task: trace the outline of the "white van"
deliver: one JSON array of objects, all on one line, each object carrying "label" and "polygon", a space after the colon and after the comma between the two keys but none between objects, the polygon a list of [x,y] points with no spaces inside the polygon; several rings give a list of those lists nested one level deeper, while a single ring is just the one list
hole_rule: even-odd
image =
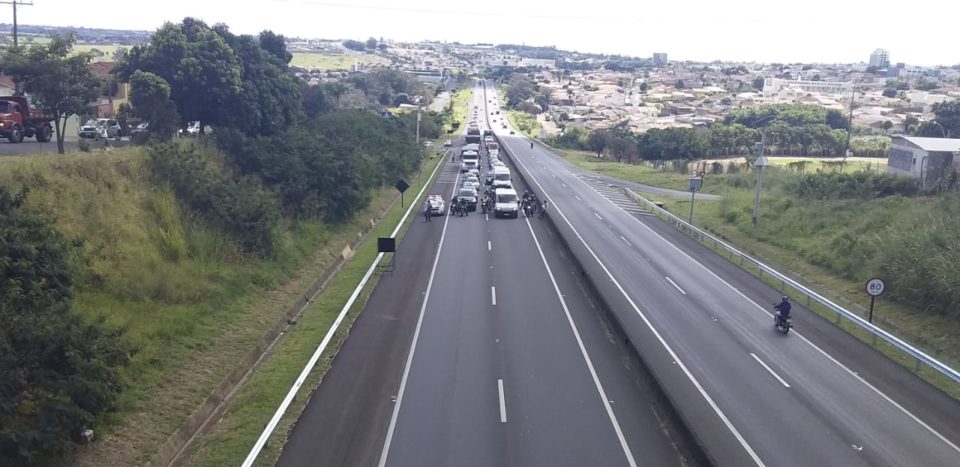
[{"label": "white van", "polygon": [[495,190],[495,199],[494,212],[495,218],[511,216],[518,219],[519,210],[517,191],[511,188],[500,188]]},{"label": "white van", "polygon": [[494,172],[493,179],[494,177],[494,182],[499,181],[508,181],[508,182],[512,180],[511,173],[510,169],[504,166],[494,166]]},{"label": "white van", "polygon": [[460,168],[460,172],[467,172],[471,170],[475,169],[479,171],[479,164],[478,160],[474,159],[465,159],[461,164]]}]

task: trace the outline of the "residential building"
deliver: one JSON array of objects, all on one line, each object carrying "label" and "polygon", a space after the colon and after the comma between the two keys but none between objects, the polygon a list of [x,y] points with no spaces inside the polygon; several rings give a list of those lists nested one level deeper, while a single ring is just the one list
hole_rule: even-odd
[{"label": "residential building", "polygon": [[653,53],[652,60],[654,66],[666,66],[668,63],[668,53]]},{"label": "residential building", "polygon": [[960,139],[954,138],[942,138],[895,136],[891,138],[891,147],[888,159],[888,173],[913,177],[920,179],[921,188],[931,187],[936,184],[951,172],[954,165],[960,161]]},{"label": "residential building", "polygon": [[879,69],[883,69],[888,67],[890,63],[889,58],[889,52],[884,49],[876,49],[870,56],[869,62],[869,66],[875,67]]},{"label": "residential building", "polygon": [[11,77],[6,75],[0,74],[0,95],[7,96],[14,95],[15,85]]},{"label": "residential building", "polygon": [[852,89],[852,82],[823,81],[789,80],[775,78],[767,78],[764,80],[763,95],[769,97],[778,94],[782,88],[796,88],[808,93],[835,94],[849,94]]}]

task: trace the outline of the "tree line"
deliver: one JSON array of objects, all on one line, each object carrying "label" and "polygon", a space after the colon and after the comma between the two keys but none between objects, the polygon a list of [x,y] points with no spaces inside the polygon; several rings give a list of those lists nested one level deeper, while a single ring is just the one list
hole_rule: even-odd
[{"label": "tree line", "polygon": [[765,131],[765,147],[768,152],[781,151],[801,155],[842,156],[845,150],[849,120],[840,112],[799,104],[776,104],[731,112],[724,120],[706,128],[677,128],[651,129],[641,134],[631,131],[628,122],[623,121],[610,128],[591,132],[581,127],[567,127],[562,135],[553,138],[553,143],[563,147],[593,151],[600,158],[605,152],[618,161],[632,163],[642,160],[700,159],[711,156],[723,156],[749,153]]}]

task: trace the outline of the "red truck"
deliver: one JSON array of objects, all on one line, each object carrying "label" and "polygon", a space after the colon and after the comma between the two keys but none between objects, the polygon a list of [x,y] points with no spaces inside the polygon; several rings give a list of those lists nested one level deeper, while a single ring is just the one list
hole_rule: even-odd
[{"label": "red truck", "polygon": [[0,96],[0,137],[7,138],[10,143],[20,143],[24,137],[35,137],[38,142],[49,142],[53,135],[53,128],[51,123],[54,119],[52,115],[36,113],[31,109],[25,97],[19,96]]}]

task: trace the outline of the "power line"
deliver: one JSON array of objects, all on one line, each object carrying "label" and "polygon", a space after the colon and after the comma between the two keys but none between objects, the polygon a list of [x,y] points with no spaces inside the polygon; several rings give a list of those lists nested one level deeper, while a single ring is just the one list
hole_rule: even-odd
[{"label": "power line", "polygon": [[503,13],[487,10],[459,10],[424,8],[397,7],[384,5],[354,4],[314,0],[271,0],[278,3],[297,3],[309,5],[350,9],[371,10],[391,12],[417,13],[468,16],[507,17],[541,19],[591,21],[644,21],[640,18],[636,18],[604,16],[582,16],[539,14],[513,14]]},{"label": "power line", "polygon": [[22,1],[18,2],[17,0],[11,0],[9,1],[0,1],[0,4],[8,4],[12,5],[13,9],[13,41],[14,47],[18,47],[18,33],[17,10],[17,6],[32,6],[33,4],[32,0],[28,3]]}]

